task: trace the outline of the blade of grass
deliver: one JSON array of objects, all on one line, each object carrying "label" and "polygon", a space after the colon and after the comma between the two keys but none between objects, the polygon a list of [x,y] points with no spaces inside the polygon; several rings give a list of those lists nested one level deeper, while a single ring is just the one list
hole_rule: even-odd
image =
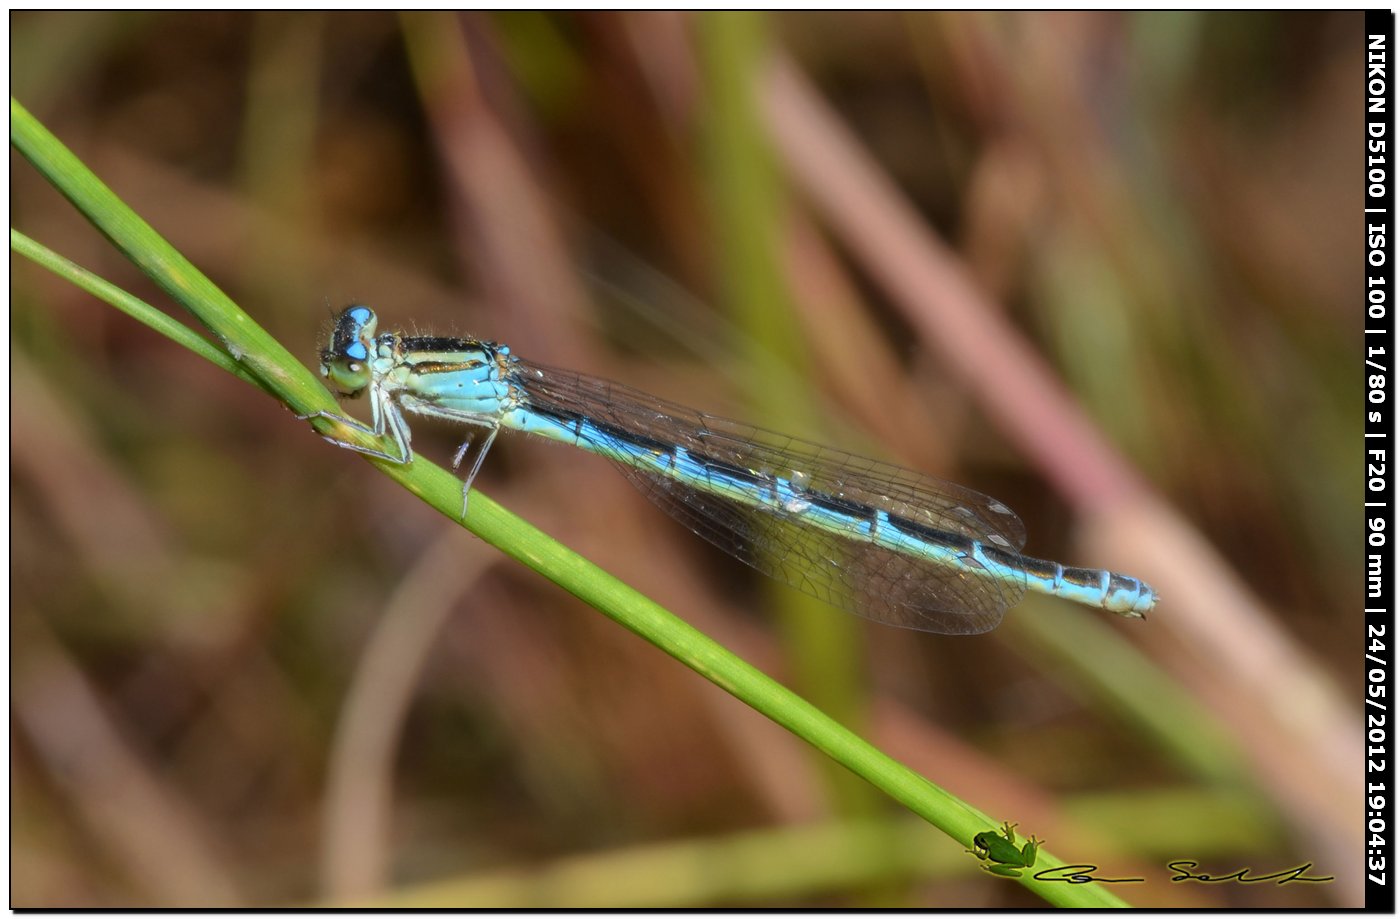
[{"label": "blade of grass", "polygon": [[[459,520],[469,531],[547,578],[838,761],[967,847],[976,833],[996,828],[991,818],[891,758],[695,628],[481,494],[475,492],[467,518],[461,519],[461,483],[449,472],[420,458],[406,467],[369,458],[369,462],[450,519]],[[265,388],[299,413],[336,408],[333,398],[306,368],[112,192],[54,136],[12,98],[11,144],[152,280],[209,327],[241,367],[262,381]],[[1039,882],[1028,872],[1017,880],[1052,904],[1094,908],[1127,905],[1101,885]],[[1064,865],[1042,848],[1037,866],[1049,869]]]},{"label": "blade of grass", "polygon": [[[734,345],[742,350],[748,391],[756,395],[750,406],[756,424],[778,429],[784,421],[797,431],[818,431],[820,414],[811,397],[815,386],[800,337],[792,334],[796,322],[782,272],[783,195],[751,89],[768,50],[767,26],[760,12],[710,11],[696,18],[697,49],[706,91],[702,127],[706,135],[705,167],[725,305],[739,332]],[[824,606],[819,600],[774,583],[767,592],[778,617],[791,674],[797,689],[845,724],[861,728],[867,706],[861,674],[864,638],[856,619],[813,614]],[[843,816],[875,818],[883,806],[869,788],[822,760],[830,795]]]},{"label": "blade of grass", "polygon": [[216,347],[185,325],[171,318],[159,310],[12,228],[10,232],[12,251],[25,256],[60,277],[77,286],[221,368],[245,381],[262,387],[262,379],[245,369],[226,352]]},{"label": "blade of grass", "polygon": [[300,414],[336,409],[334,399],[313,374],[227,297],[220,289],[123,202],[41,124],[12,97],[11,104],[11,144],[113,244],[179,304],[188,310],[220,340],[228,354],[265,383],[267,389]]},{"label": "blade of grass", "polygon": [[[893,817],[881,820],[841,820],[749,830],[715,836],[675,840],[570,855],[531,866],[483,870],[403,886],[361,906],[390,909],[421,909],[461,907],[500,909],[711,909],[733,904],[776,905],[784,898],[831,894],[890,881],[943,881],[967,875],[970,865],[957,853],[938,848],[937,831],[913,817]],[[1112,839],[1123,857],[1148,860],[1184,851],[1203,858],[1253,851],[1261,834],[1276,831],[1276,825],[1247,799],[1227,792],[1208,792],[1193,788],[1083,796],[1066,800],[1065,809],[1084,816],[1082,827]],[[1174,899],[1161,898],[1171,872],[1148,880],[1156,889],[1159,907],[1180,907],[1193,901],[1185,890]],[[315,905],[351,905],[335,901]]]}]

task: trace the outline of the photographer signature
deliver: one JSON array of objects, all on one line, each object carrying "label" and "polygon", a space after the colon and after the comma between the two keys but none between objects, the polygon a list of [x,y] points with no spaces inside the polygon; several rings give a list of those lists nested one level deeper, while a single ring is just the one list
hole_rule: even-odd
[{"label": "photographer signature", "polygon": [[[1174,883],[1193,882],[1210,884],[1232,882],[1245,884],[1273,882],[1279,885],[1295,882],[1325,883],[1335,880],[1334,876],[1310,876],[1305,873],[1314,867],[1311,862],[1263,875],[1253,874],[1251,868],[1245,867],[1229,873],[1216,875],[1192,870],[1199,868],[1200,863],[1193,860],[1178,860],[1167,863],[1167,867],[1176,873],[1169,879]],[[1104,877],[1093,874],[1099,867],[1091,864],[1077,864],[1044,869],[1035,873],[1033,877],[1039,881],[1078,884],[1093,882],[1106,883],[1124,883],[1145,882],[1145,877]]]},{"label": "photographer signature", "polygon": [[[1015,831],[1017,825],[1007,822],[997,831],[988,830],[973,836],[973,847],[965,851],[979,858],[985,871],[1005,878],[1017,878],[1033,868],[1038,858],[1042,840],[1032,835],[1022,845]],[[1169,879],[1172,883],[1193,882],[1207,884],[1233,883],[1252,884],[1271,882],[1280,885],[1297,882],[1326,883],[1335,880],[1334,876],[1311,876],[1306,873],[1314,867],[1311,862],[1265,874],[1254,874],[1252,868],[1244,867],[1223,875],[1199,871],[1200,862],[1192,859],[1179,859],[1167,863],[1166,867],[1176,873]],[[1097,865],[1087,863],[1066,865],[1043,869],[1031,875],[1036,881],[1075,884],[1098,883],[1142,883],[1147,879],[1140,877],[1105,877],[1096,875]]]}]

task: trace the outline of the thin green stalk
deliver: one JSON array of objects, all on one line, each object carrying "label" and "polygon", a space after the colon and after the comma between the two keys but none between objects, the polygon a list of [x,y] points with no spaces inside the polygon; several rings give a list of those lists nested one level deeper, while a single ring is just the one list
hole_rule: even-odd
[{"label": "thin green stalk", "polygon": [[21,254],[75,285],[219,367],[252,384],[262,386],[261,380],[245,369],[224,351],[213,345],[187,326],[176,321],[157,309],[12,228],[10,232],[12,251]]},{"label": "thin green stalk", "polygon": [[[360,906],[400,910],[462,907],[501,909],[697,909],[732,903],[769,904],[785,898],[832,894],[886,882],[945,882],[967,874],[971,866],[962,853],[941,846],[938,831],[912,816],[874,821],[839,820],[765,828],[682,840],[672,840],[571,855],[523,868],[486,869],[402,886]],[[1254,850],[1261,834],[1278,831],[1267,810],[1253,806],[1246,796],[1190,788],[1080,796],[1064,801],[1066,811],[1083,815],[1078,825],[1119,846],[1136,867],[1172,853],[1189,852],[1196,858],[1236,855]],[[1121,868],[1102,873],[1122,876],[1129,873]]]},{"label": "thin green stalk", "polygon": [[[812,400],[813,386],[783,270],[784,192],[753,95],[769,50],[765,14],[749,11],[710,11],[697,16],[695,34],[707,100],[702,123],[706,139],[707,185],[725,307],[735,324],[747,390],[756,395],[749,408],[759,425],[802,431],[820,430],[820,414]],[[859,730],[868,710],[862,671],[864,641],[857,619],[813,614],[823,604],[817,599],[773,582],[766,593],[779,617],[780,633],[795,688],[843,723]],[[885,805],[869,788],[827,761],[819,762],[838,813],[848,818],[876,818]]]},{"label": "thin green stalk", "polygon": [[[463,525],[477,536],[546,577],[846,766],[966,847],[976,833],[996,828],[993,820],[867,743],[789,690],[662,607],[476,492]],[[300,414],[337,407],[334,400],[310,372],[114,194],[34,118],[12,99],[11,144],[149,277],[211,330],[243,370],[261,381],[264,388]],[[449,519],[460,519],[461,483],[447,471],[420,458],[407,466],[368,460]],[[1123,902],[1099,885],[1040,882],[1028,873],[1018,880],[1054,905],[1088,907],[1123,906]],[[1042,849],[1037,869],[1064,864]],[[318,418],[317,429],[327,430],[335,423]],[[353,436],[351,430],[343,427],[338,436]]]},{"label": "thin green stalk", "polygon": [[266,389],[300,414],[336,408],[334,399],[313,374],[227,297],[220,289],[123,202],[41,124],[12,98],[11,103],[11,144],[24,157],[136,266],[219,338],[227,353],[265,384]]}]

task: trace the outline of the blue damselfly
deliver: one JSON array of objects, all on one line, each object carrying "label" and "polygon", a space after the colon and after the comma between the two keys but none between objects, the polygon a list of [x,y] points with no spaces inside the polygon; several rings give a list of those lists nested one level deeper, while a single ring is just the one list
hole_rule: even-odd
[{"label": "blue damselfly", "polygon": [[[1020,555],[1027,534],[1020,519],[1003,503],[972,490],[887,464],[699,412],[606,380],[539,365],[513,355],[506,345],[472,339],[377,333],[377,316],[367,306],[353,305],[339,315],[321,359],[321,374],[345,397],[368,393],[371,425],[330,413],[319,413],[377,438],[384,449],[371,449],[329,436],[331,443],[397,463],[412,461],[411,435],[404,413],[435,417],[483,429],[465,477],[464,500],[498,432],[504,427],[568,444],[611,459],[646,496],[694,532],[761,572],[836,606],[886,624],[949,634],[971,634],[991,630],[1028,589],[1141,619],[1158,599],[1150,586],[1135,578],[1102,570],[1076,568]],[[462,465],[475,438],[467,438],[453,464]]]}]

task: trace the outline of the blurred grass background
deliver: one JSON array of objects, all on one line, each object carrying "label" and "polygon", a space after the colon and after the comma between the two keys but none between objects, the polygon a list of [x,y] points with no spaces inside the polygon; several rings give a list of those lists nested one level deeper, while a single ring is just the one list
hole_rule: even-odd
[{"label": "blurred grass background", "polygon": [[[946,788],[1108,875],[1148,878],[1114,890],[1135,905],[1273,907],[1359,904],[1360,708],[1338,690],[1358,685],[1362,598],[1357,507],[1361,14],[897,15],[15,13],[10,24],[14,95],[262,324],[312,361],[332,311],[353,300],[374,304],[386,325],[501,339],[529,358],[613,377],[677,401],[902,463],[997,495],[1027,520],[1029,554],[1141,574],[1165,595],[1145,625],[1028,599],[993,636],[955,639],[868,626],[754,576],[656,512],[603,462],[544,444],[498,440],[480,487],[742,653]],[[1036,905],[1033,895],[976,871],[976,861],[727,696],[465,535],[238,383],[21,259],[12,259],[12,904],[18,906],[251,905],[338,901],[462,905]],[[12,153],[12,226],[155,303],[161,296]],[[1163,863],[1179,857],[1225,873],[1314,864],[1330,884],[1173,885]],[[452,455],[454,432],[420,422],[414,443],[437,460]]]}]

